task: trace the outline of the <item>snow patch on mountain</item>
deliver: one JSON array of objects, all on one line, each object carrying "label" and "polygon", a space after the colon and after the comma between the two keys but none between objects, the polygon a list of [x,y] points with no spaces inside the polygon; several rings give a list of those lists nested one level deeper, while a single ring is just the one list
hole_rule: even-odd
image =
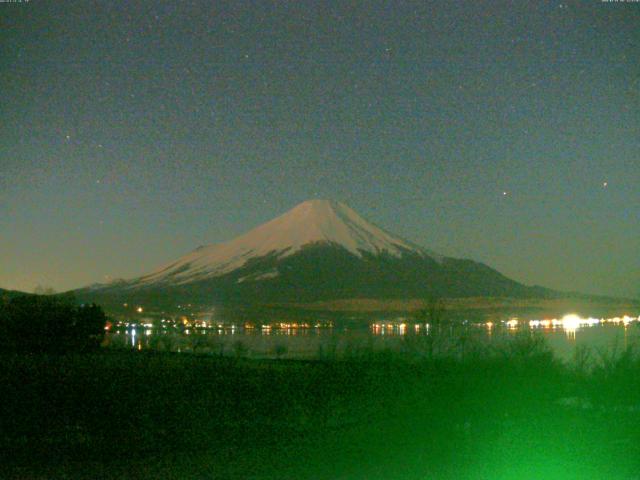
[{"label": "snow patch on mountain", "polygon": [[303,202],[284,214],[228,242],[200,247],[176,261],[162,267],[150,274],[139,279],[137,283],[148,284],[159,282],[182,284],[222,275],[245,265],[250,259],[274,255],[278,258],[283,258],[299,251],[305,246],[321,243],[330,244],[344,248],[353,254],[360,257],[366,252],[374,255],[386,254],[399,257],[408,252],[430,257],[439,262],[442,257],[394,236],[363,219],[353,210],[343,203],[325,200],[312,200]]},{"label": "snow patch on mountain", "polygon": [[241,277],[235,283],[240,283],[248,281],[256,281],[279,277],[279,273],[277,269],[273,269],[268,271]]}]

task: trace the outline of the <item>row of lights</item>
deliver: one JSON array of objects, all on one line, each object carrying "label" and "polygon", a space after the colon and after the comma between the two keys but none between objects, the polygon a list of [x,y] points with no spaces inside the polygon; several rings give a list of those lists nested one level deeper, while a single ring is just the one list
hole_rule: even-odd
[{"label": "row of lights", "polygon": [[[569,314],[559,319],[530,320],[522,322],[518,318],[513,318],[503,323],[510,329],[515,329],[522,325],[527,325],[532,328],[555,328],[576,329],[583,326],[593,326],[601,324],[613,324],[617,325],[621,324],[626,326],[633,322],[640,321],[640,317],[633,317],[626,315],[621,317],[605,318],[598,319],[593,317],[585,318],[580,317],[574,314]],[[397,330],[401,335],[407,331],[407,324],[403,323],[375,323],[371,325],[374,332],[384,334],[385,330]],[[428,331],[431,325],[427,323],[423,325],[419,324],[414,324],[414,331],[419,332],[423,327]],[[482,324],[475,325],[483,325],[490,330],[495,326],[494,322],[489,321]]]},{"label": "row of lights", "polygon": [[[613,324],[617,325],[622,324],[626,326],[633,322],[640,320],[640,317],[631,317],[627,315],[620,317],[615,317],[607,319],[603,318],[599,319],[591,317],[587,318],[583,318],[573,314],[569,314],[560,319],[530,320],[528,323],[530,327],[537,328],[555,328],[576,329],[585,326],[593,326],[601,324]],[[512,326],[517,328],[517,320],[513,318],[510,322],[516,320],[516,324]]]}]

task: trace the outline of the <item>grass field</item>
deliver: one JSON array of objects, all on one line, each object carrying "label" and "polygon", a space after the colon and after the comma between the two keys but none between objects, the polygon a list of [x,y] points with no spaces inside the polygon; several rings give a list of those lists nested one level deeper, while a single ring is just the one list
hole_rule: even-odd
[{"label": "grass field", "polygon": [[166,353],[104,351],[73,355],[3,355],[0,377],[3,393],[0,408],[0,478],[59,478],[402,479],[637,479],[640,472],[640,362],[632,350],[601,359],[594,367],[560,364],[540,342],[517,338],[510,345],[461,360],[446,358],[410,361],[400,355],[384,352],[328,361],[253,360]]}]

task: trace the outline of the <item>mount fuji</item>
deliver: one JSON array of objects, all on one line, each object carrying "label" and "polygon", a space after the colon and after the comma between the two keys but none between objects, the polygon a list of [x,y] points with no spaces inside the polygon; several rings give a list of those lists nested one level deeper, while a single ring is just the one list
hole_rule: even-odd
[{"label": "mount fuji", "polygon": [[364,219],[344,203],[325,200],[308,200],[280,216],[228,242],[200,247],[182,257],[138,278],[93,286],[77,291],[80,297],[109,303],[113,301],[181,302],[251,304],[286,302],[290,303],[359,298],[423,298],[427,296],[452,297],[496,296],[524,298],[545,296],[552,291],[538,287],[529,287],[512,280],[482,263],[443,256],[393,235]]}]

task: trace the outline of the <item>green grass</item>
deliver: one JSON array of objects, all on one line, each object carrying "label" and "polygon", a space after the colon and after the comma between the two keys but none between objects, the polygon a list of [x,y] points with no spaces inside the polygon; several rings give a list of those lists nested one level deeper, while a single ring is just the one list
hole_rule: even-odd
[{"label": "green grass", "polygon": [[539,341],[521,338],[496,350],[479,350],[465,357],[416,358],[406,354],[361,352],[348,358],[319,361],[258,360],[166,353],[105,351],[79,355],[0,356],[3,393],[0,405],[0,478],[102,478],[415,479],[635,479],[640,471],[640,361],[632,350],[604,359],[592,368],[561,365]]}]

